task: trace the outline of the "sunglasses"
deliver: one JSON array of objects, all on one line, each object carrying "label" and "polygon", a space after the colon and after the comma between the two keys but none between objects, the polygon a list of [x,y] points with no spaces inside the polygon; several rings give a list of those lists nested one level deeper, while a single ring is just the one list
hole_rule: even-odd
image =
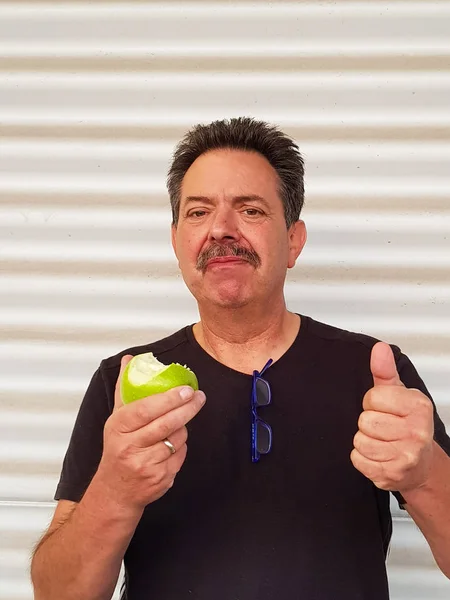
[{"label": "sunglasses", "polygon": [[260,373],[254,369],[253,374],[251,400],[252,424],[251,444],[252,456],[252,462],[258,462],[261,454],[266,454],[270,452],[272,444],[272,429],[265,421],[258,416],[257,411],[258,408],[271,404],[271,391],[269,383],[262,377],[265,371],[269,368],[273,361],[270,358]]}]

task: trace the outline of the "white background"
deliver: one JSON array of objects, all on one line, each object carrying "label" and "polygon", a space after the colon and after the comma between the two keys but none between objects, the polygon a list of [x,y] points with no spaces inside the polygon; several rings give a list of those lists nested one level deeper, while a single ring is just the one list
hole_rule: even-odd
[{"label": "white background", "polygon": [[[342,327],[365,332],[397,344],[412,358],[437,402],[442,417],[450,426],[450,2],[300,2],[77,2],[0,2],[0,600],[32,599],[28,570],[30,550],[48,523],[54,507],[52,501],[65,449],[84,390],[101,359],[131,345],[153,341],[196,319],[196,306],[180,279],[169,241],[170,216],[164,182],[171,153],[180,136],[194,123],[247,114],[277,123],[297,140],[307,162],[305,217],[309,232],[308,246],[289,278],[286,291],[289,308]],[[437,570],[428,548],[411,520],[397,516],[389,572],[393,600],[449,598],[450,582]]]}]

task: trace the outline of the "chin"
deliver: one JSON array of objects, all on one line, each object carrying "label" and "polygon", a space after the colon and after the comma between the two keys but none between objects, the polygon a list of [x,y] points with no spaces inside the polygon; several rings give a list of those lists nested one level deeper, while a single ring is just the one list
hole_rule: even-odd
[{"label": "chin", "polygon": [[243,307],[248,304],[248,300],[236,299],[216,299],[210,301],[218,307],[228,309],[238,309]]},{"label": "chin", "polygon": [[205,303],[220,308],[236,309],[241,308],[247,305],[251,302],[253,296],[251,291],[241,284],[228,282],[224,285],[204,286],[188,285],[188,287],[199,304]]},{"label": "chin", "polygon": [[[212,303],[223,308],[240,308],[248,304],[252,297],[251,289],[250,291],[247,286],[242,284],[242,282],[230,281],[219,286],[218,284],[211,289],[209,294],[205,294]],[[209,290],[205,289],[206,293]]]},{"label": "chin", "polygon": [[249,304],[250,298],[240,295],[236,295],[220,294],[216,293],[214,294],[202,294],[196,299],[200,303],[204,303],[223,309],[238,309],[243,307]]}]

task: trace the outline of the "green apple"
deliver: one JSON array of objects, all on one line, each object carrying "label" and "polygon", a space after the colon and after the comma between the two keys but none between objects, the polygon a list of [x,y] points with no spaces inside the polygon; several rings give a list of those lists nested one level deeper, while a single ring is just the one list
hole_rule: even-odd
[{"label": "green apple", "polygon": [[187,366],[183,366],[178,363],[174,363],[167,365],[162,363],[150,352],[134,356],[127,365],[123,373],[121,381],[121,393],[122,399],[125,404],[135,401],[154,394],[165,392],[174,387],[184,385],[190,386],[195,390],[199,390],[197,376]]}]

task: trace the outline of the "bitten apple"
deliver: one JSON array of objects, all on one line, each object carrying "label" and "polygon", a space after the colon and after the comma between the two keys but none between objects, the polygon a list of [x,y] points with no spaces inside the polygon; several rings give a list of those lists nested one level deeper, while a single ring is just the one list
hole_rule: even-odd
[{"label": "bitten apple", "polygon": [[166,365],[161,362],[150,352],[134,356],[125,368],[121,381],[121,394],[123,403],[126,404],[159,393],[165,392],[174,387],[185,385],[192,387],[195,391],[199,389],[197,377],[194,372],[185,365],[181,365],[178,363],[173,363]]}]

